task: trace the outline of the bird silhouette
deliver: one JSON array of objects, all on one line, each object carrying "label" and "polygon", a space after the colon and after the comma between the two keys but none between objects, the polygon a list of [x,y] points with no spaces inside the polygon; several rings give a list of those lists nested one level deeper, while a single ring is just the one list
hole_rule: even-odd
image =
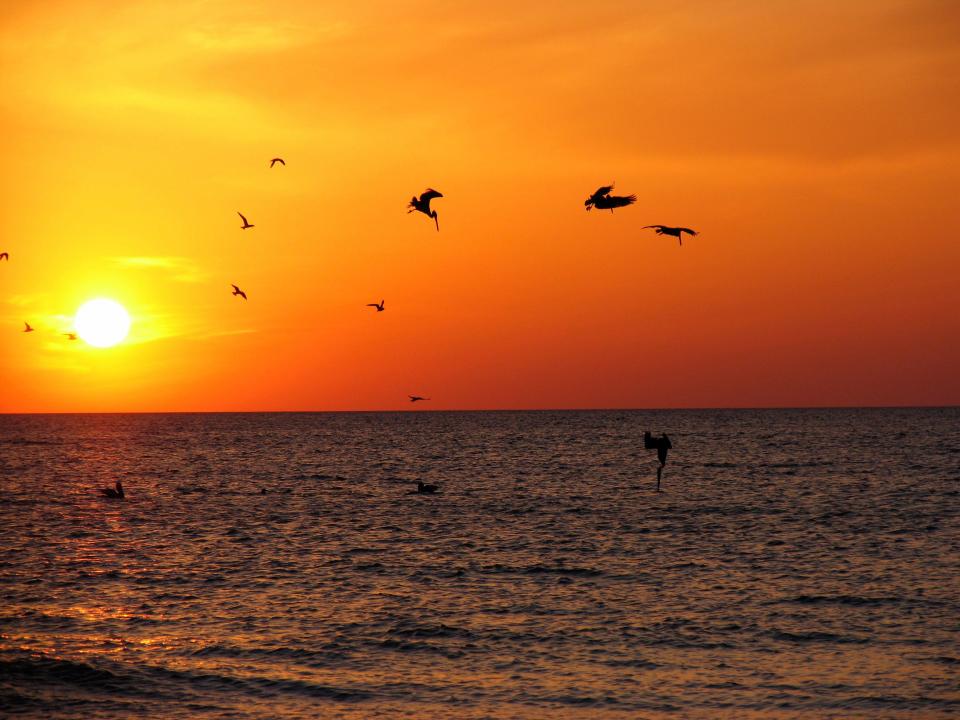
[{"label": "bird silhouette", "polygon": [[421,194],[419,198],[414,195],[408,205],[408,214],[414,211],[418,211],[434,219],[437,231],[439,231],[438,216],[436,211],[430,209],[430,201],[434,198],[444,197],[441,193],[435,190],[428,188],[425,192]]},{"label": "bird silhouette", "polygon": [[72,341],[77,339],[78,337],[76,333],[70,332],[68,333],[63,333],[65,337]]},{"label": "bird silhouette", "polygon": [[385,300],[384,302],[383,298],[379,304],[374,303],[370,303],[366,305],[369,307],[373,307],[377,309],[377,312],[383,312],[385,308],[384,307]]},{"label": "bird silhouette", "polygon": [[687,233],[692,236],[696,236],[698,233],[691,229],[683,227],[673,227],[661,225],[652,225],[650,226],[644,226],[644,229],[655,229],[655,232],[659,235],[667,235],[677,237],[680,245],[682,246],[682,233]]},{"label": "bird silhouette", "polygon": [[438,486],[434,484],[426,484],[421,481],[418,481],[417,493],[422,494],[434,494],[439,490]]},{"label": "bird silhouette", "polygon": [[270,167],[272,168],[275,164],[279,162],[280,164],[285,166],[285,161],[281,158],[277,157],[270,160]]},{"label": "bird silhouette", "polygon": [[26,322],[24,322],[25,327],[23,331],[24,333],[34,332],[34,328],[33,328]]},{"label": "bird silhouette", "polygon": [[124,499],[125,497],[124,491],[121,483],[118,479],[115,484],[115,488],[101,488],[100,491],[103,496],[113,499]]},{"label": "bird silhouette", "polygon": [[0,260],[9,260],[9,253],[7,252],[4,252],[0,253]]},{"label": "bird silhouette", "polygon": [[245,229],[254,227],[254,225],[249,223],[247,219],[242,213],[238,212],[238,214],[241,218],[243,222],[242,228],[240,229]]},{"label": "bird silhouette", "polygon": [[245,292],[241,290],[237,285],[231,284],[231,286],[233,289],[232,295],[237,296],[241,296],[245,300],[247,300],[247,296]]},{"label": "bird silhouette", "polygon": [[410,401],[412,403],[414,403],[418,401],[426,401],[431,399],[429,398],[423,397],[421,396],[409,395]]},{"label": "bird silhouette", "polygon": [[627,206],[636,202],[636,195],[632,194],[627,196],[615,196],[610,194],[616,184],[610,184],[612,185],[599,187],[584,203],[587,211],[590,211],[594,206],[598,209],[609,209],[612,213],[614,208]]}]

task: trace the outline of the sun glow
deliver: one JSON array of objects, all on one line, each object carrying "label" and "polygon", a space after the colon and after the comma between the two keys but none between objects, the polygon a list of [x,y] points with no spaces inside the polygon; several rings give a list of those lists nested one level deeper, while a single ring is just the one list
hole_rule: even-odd
[{"label": "sun glow", "polygon": [[102,348],[114,346],[125,339],[130,329],[131,319],[124,307],[115,301],[108,299],[96,299],[84,303],[78,310],[76,314],[74,324],[77,334],[89,345]]}]

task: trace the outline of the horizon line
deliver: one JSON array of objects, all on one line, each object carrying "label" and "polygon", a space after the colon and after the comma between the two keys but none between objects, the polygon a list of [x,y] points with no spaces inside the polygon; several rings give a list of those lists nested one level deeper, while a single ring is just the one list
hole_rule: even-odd
[{"label": "horizon line", "polygon": [[647,407],[525,408],[495,408],[397,409],[311,410],[145,410],[121,411],[1,411],[0,416],[37,415],[187,415],[210,414],[365,414],[388,413],[500,413],[539,412],[678,412],[723,411],[792,410],[860,410],[925,409],[960,409],[960,404],[911,404],[907,405],[801,405],[793,406],[781,405],[759,406],[703,406]]}]

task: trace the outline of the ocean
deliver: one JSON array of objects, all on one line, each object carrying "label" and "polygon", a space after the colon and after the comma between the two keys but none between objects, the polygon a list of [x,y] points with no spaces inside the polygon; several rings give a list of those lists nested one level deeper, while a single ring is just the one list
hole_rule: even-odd
[{"label": "ocean", "polygon": [[[960,716],[960,409],[892,409],[46,415],[0,415],[0,716],[59,718],[943,718]],[[656,494],[656,452],[643,449],[643,431],[669,434],[673,447]],[[110,500],[98,491],[122,482],[126,499]],[[440,486],[435,496],[415,493],[417,480]]]}]

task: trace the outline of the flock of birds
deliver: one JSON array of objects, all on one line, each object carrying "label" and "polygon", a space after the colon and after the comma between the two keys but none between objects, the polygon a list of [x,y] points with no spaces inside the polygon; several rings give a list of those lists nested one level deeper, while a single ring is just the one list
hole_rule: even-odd
[{"label": "flock of birds", "polygon": [[[622,195],[612,195],[615,184],[600,187],[585,200],[584,204],[587,211],[594,209],[612,211],[635,204],[637,198],[636,194]],[[431,201],[445,196],[434,188],[428,188],[418,196],[413,196],[407,205],[408,213],[418,212],[433,220],[439,233],[439,220],[437,211],[431,207]],[[643,229],[652,229],[659,235],[676,237],[681,247],[684,233],[694,237],[698,234],[695,230],[685,227],[678,227],[659,224],[644,226]],[[123,499],[124,495],[122,487],[118,480],[115,488],[105,488],[100,491],[106,498]],[[438,490],[437,486],[420,482],[415,492],[431,494]],[[241,230],[246,230],[256,227],[243,213],[237,212],[242,222]],[[247,294],[237,284],[231,284],[232,295],[247,300]],[[365,306],[374,308],[378,314],[385,311],[385,300],[381,299],[379,303],[369,303]],[[285,167],[286,163],[282,157],[274,157],[269,162],[269,167],[273,168],[278,164]],[[409,401],[413,403],[430,400],[430,398],[417,395],[408,395]],[[28,322],[24,322],[24,333],[30,333],[36,331]],[[70,332],[62,334],[72,341],[77,339],[77,333]],[[0,252],[0,261],[9,261],[9,252]]]}]

